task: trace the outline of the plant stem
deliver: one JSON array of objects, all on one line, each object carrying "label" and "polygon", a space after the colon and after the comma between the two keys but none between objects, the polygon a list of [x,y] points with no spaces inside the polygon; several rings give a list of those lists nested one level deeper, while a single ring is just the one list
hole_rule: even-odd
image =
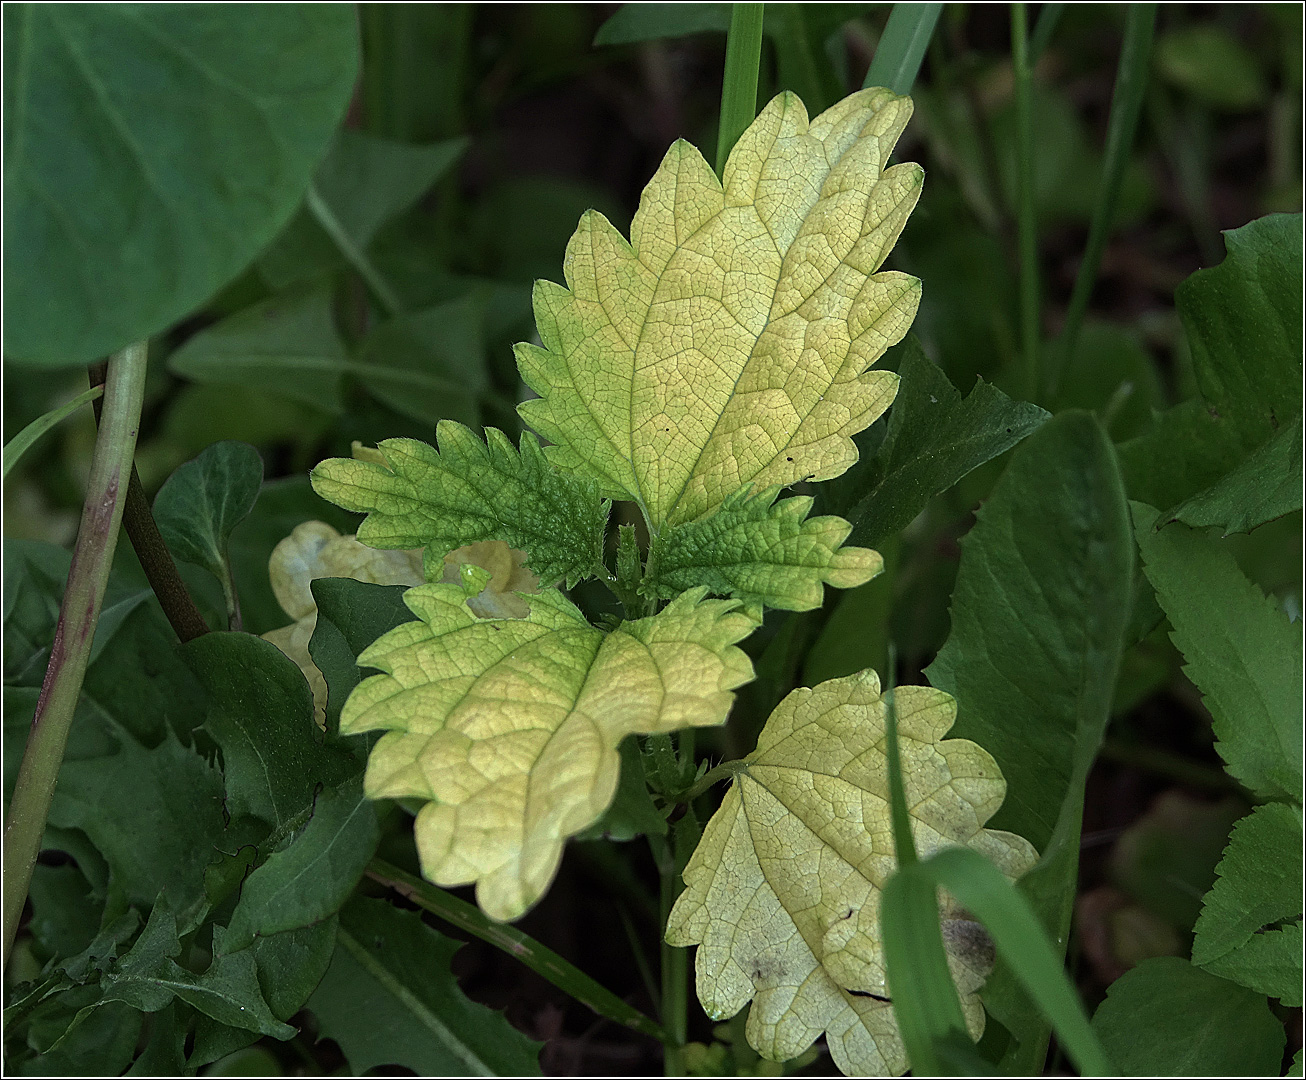
[{"label": "plant stem", "polygon": [[3,847],[3,963],[7,965],[23,910],[75,710],[78,703],[117,540],[139,426],[145,383],[147,345],[142,341],[113,356],[109,364],[103,402],[105,418],[97,435],[82,517],[45,679],[36,708],[6,823]]},{"label": "plant stem", "polygon": [[711,769],[692,786],[670,800],[677,804],[687,804],[692,802],[722,780],[730,778],[747,769],[748,763],[747,759],[734,759],[720,764]]},{"label": "plant stem", "polygon": [[350,235],[317,190],[315,184],[310,184],[305,195],[305,202],[311,213],[375,296],[389,317],[394,318],[402,313],[402,304],[394,291]]},{"label": "plant stem", "polygon": [[669,945],[665,939],[665,928],[679,891],[677,887],[676,858],[673,835],[664,841],[658,863],[660,878],[660,925],[663,929],[660,945],[661,1007],[660,1017],[664,1030],[664,1075],[669,1076],[686,1076],[683,1051],[687,1038],[688,976],[688,949]]},{"label": "plant stem", "polygon": [[757,95],[763,22],[764,3],[734,3],[732,9],[731,23],[728,33],[716,159],[716,173],[723,179],[725,165],[732,148],[757,115]]},{"label": "plant stem", "polygon": [[511,926],[490,920],[477,908],[381,859],[373,859],[367,866],[367,876],[456,927],[502,950],[601,1016],[662,1041],[667,1037],[662,1027],[548,948]]},{"label": "plant stem", "polygon": [[910,94],[944,5],[940,3],[895,3],[864,80],[863,88],[883,86],[898,94]]},{"label": "plant stem", "polygon": [[1156,3],[1135,3],[1126,6],[1126,23],[1109,118],[1102,180],[1083,257],[1072,293],[1055,365],[1050,365],[1046,373],[1049,383],[1044,388],[1047,400],[1053,400],[1061,372],[1073,359],[1078,337],[1100,266],[1140,117],[1148,79],[1149,63],[1156,18]]},{"label": "plant stem", "polygon": [[1026,370],[1026,391],[1029,401],[1037,400],[1040,388],[1039,338],[1040,334],[1039,295],[1039,276],[1034,195],[1034,175],[1031,72],[1027,44],[1027,15],[1025,3],[1012,4],[1012,42],[1017,130],[1018,174],[1018,215],[1021,334],[1022,351]]},{"label": "plant stem", "polygon": [[[173,629],[182,644],[210,631],[179,574],[175,562],[158,529],[136,467],[132,464],[123,516],[123,525],[148,581]],[[93,387],[105,383],[106,365],[102,362],[89,367],[89,378]],[[101,422],[102,402],[97,400],[94,407],[97,425]]]}]

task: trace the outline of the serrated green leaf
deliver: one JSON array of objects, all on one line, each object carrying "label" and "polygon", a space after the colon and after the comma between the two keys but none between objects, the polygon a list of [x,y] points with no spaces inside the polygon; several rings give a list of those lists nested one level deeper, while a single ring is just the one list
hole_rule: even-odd
[{"label": "serrated green leaf", "polygon": [[315,797],[309,822],[287,847],[274,853],[242,883],[239,901],[229,921],[224,947],[232,952],[249,946],[256,938],[296,930],[324,920],[336,913],[357,884],[378,843],[380,836],[374,806],[364,798],[358,781],[327,790]]},{"label": "serrated green leaf", "polygon": [[322,1036],[334,1039],[344,1052],[356,1076],[380,1065],[403,1065],[424,1076],[539,1075],[538,1045],[511,1027],[503,1016],[465,998],[448,966],[461,945],[424,925],[418,913],[399,911],[384,901],[358,898],[343,909],[336,953],[325,977],[309,1001]]},{"label": "serrated green leaf", "polygon": [[1211,487],[1191,497],[1165,515],[1167,521],[1180,521],[1192,527],[1221,526],[1225,535],[1251,531],[1260,525],[1302,508],[1303,471],[1302,458],[1302,420],[1298,417],[1250,455],[1239,465]]},{"label": "serrated green leaf", "polygon": [[565,580],[569,587],[601,564],[602,544],[609,504],[600,498],[595,485],[552,469],[535,439],[523,433],[518,452],[500,430],[487,428],[485,443],[465,426],[445,420],[437,426],[438,449],[412,439],[386,439],[378,445],[386,465],[355,459],[330,459],[317,465],[312,474],[314,488],[321,496],[345,508],[369,515],[359,528],[358,540],[377,548],[409,548],[427,545],[430,558],[439,559],[452,550],[477,541],[495,539],[528,553],[530,567],[544,583]]},{"label": "serrated green leaf", "polygon": [[870,489],[848,512],[856,542],[874,544],[905,528],[925,507],[931,497],[946,490],[979,465],[1005,452],[1039,427],[1050,415],[1032,403],[1013,401],[995,387],[980,380],[964,400],[940,368],[927,358],[915,337],[906,338],[899,365],[900,389],[889,415],[887,432],[873,462],[863,467],[872,477]]},{"label": "serrated green leaf", "polygon": [[1145,572],[1172,626],[1171,639],[1185,656],[1185,672],[1201,692],[1212,715],[1218,750],[1232,775],[1257,795],[1302,800],[1302,623],[1289,621],[1287,614],[1244,576],[1231,555],[1214,540],[1177,523],[1156,531],[1159,514],[1151,507],[1132,502],[1135,530]]},{"label": "serrated green leaf", "polygon": [[210,445],[197,457],[179,467],[160,488],[153,505],[153,513],[164,541],[177,558],[203,567],[225,584],[230,576],[227,549],[231,531],[253,509],[263,478],[263,462],[257,450],[244,442],[225,441]]},{"label": "serrated green leaf", "polygon": [[877,552],[862,548],[841,546],[852,527],[839,516],[806,517],[814,501],[809,497],[795,497],[775,503],[778,488],[752,495],[747,487],[727,497],[713,512],[695,521],[666,527],[654,541],[656,554],[650,558],[650,573],[640,587],[647,594],[667,599],[700,584],[715,594],[733,596],[744,601],[798,612],[821,606],[825,584],[844,589],[861,585],[881,571],[883,562]]},{"label": "serrated green leaf", "polygon": [[[1273,802],[1258,807],[1234,826],[1228,847],[1216,870],[1218,879],[1204,899],[1202,911],[1195,928],[1192,957],[1195,965],[1251,988],[1283,999],[1286,1006],[1299,1005],[1301,1001],[1302,820],[1301,808]],[[1295,918],[1297,923],[1280,929],[1265,928]]]},{"label": "serrated green leaf", "polygon": [[334,915],[311,925],[258,937],[250,948],[256,964],[260,987],[272,1013],[279,1019],[289,1021],[305,1004],[325,974],[335,949],[338,921]]},{"label": "serrated green leaf", "polygon": [[[710,1018],[725,1019],[753,1000],[747,1026],[748,1041],[765,1059],[782,1061],[796,1056],[824,1031],[836,1064],[847,1075],[901,1074],[908,1065],[887,994],[880,922],[880,891],[897,866],[889,820],[884,702],[875,672],[866,672],[793,692],[776,708],[684,872],[686,888],[668,918],[667,941],[675,946],[699,945],[696,963],[698,996]],[[1038,855],[1022,837],[983,828],[1006,794],[1006,785],[992,757],[969,740],[941,740],[957,714],[953,699],[928,687],[899,687],[895,692],[903,768],[915,844],[924,855],[954,843],[972,847],[992,859],[1009,878],[1019,877],[1035,863]],[[963,993],[967,1023],[977,1035],[984,1024],[977,993],[993,961],[959,923],[967,918],[953,902],[943,905],[950,968]]]},{"label": "serrated green leaf", "polygon": [[354,88],[358,63],[358,34],[353,10],[288,4],[241,10],[218,6],[192,10],[169,7],[12,5],[4,9],[5,37],[11,47],[5,63],[5,250],[6,356],[44,365],[82,364],[160,332],[206,300],[249,262],[290,216],[340,120]]},{"label": "serrated green leaf", "polygon": [[776,97],[740,138],[724,168],[724,187],[698,151],[681,140],[672,145],[643,194],[628,243],[599,213],[586,213],[568,247],[564,268],[568,287],[537,282],[533,306],[543,347],[517,345],[521,376],[541,397],[518,406],[524,420],[552,442],[550,460],[601,483],[605,494],[639,502],[653,529],[697,519],[745,484],[760,489],[840,475],[857,457],[851,437],[879,417],[892,400],[898,379],[890,372],[865,370],[907,331],[919,300],[919,281],[904,274],[878,271],[919,196],[923,172],[913,163],[886,168],[889,152],[912,112],[909,100],[879,89],[855,93],[809,123],[803,104],[790,92]]},{"label": "serrated green leaf", "polygon": [[705,589],[687,592],[654,617],[624,623],[608,635],[590,625],[578,609],[553,589],[529,596],[530,614],[524,619],[480,619],[467,606],[460,586],[437,583],[410,589],[403,599],[419,620],[387,633],[359,657],[359,662],[385,672],[359,684],[341,715],[341,733],[387,730],[371,752],[364,785],[369,796],[428,799],[415,824],[424,876],[440,885],[477,883],[477,901],[489,916],[515,920],[541,897],[556,873],[565,840],[595,821],[610,804],[618,781],[620,740],[627,734],[720,724],[729,712],[734,689],[752,677],[751,663],[734,644],[754,629],[752,621],[735,610],[738,602],[703,600]]},{"label": "serrated green leaf", "polygon": [[1177,957],[1147,959],[1109,986],[1106,998],[1093,1017],[1092,1025],[1113,1063],[1127,1076],[1259,1076],[1278,1075],[1285,1041],[1284,1026],[1270,1011],[1264,997],[1208,973]]}]

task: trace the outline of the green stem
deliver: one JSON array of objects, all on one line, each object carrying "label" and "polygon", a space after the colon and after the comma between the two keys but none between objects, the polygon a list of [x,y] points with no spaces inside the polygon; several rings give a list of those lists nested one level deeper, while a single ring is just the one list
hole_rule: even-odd
[{"label": "green stem", "polygon": [[722,780],[730,778],[747,769],[748,763],[747,759],[737,759],[724,762],[711,769],[692,786],[670,800],[677,804],[687,804],[692,802]]},{"label": "green stem", "polygon": [[1039,298],[1039,275],[1034,194],[1034,174],[1031,71],[1028,53],[1026,4],[1012,4],[1012,41],[1017,129],[1018,179],[1018,230],[1019,242],[1021,343],[1026,372],[1026,392],[1029,400],[1036,400],[1040,388],[1039,338],[1040,334]]},{"label": "green stem", "polygon": [[662,1041],[667,1037],[662,1027],[548,948],[511,926],[490,920],[477,908],[381,859],[373,859],[368,865],[367,876],[397,892],[413,903],[460,929],[502,950],[601,1016]]},{"label": "green stem", "polygon": [[26,426],[3,447],[3,477],[7,479],[11,471],[22,457],[43,435],[86,404],[100,397],[103,391],[102,386],[94,386],[65,404],[47,412]]},{"label": "green stem", "polygon": [[147,345],[142,342],[127,347],[110,360],[103,402],[104,419],[97,435],[82,517],[45,679],[37,704],[5,827],[3,850],[3,963],[8,962],[29,888],[74,713],[80,694],[118,537],[139,426],[145,383]]},{"label": "green stem", "polygon": [[[688,949],[667,944],[664,932],[660,942],[661,996],[661,1019],[664,1030],[664,1075],[669,1076],[686,1076],[683,1050],[687,1040],[688,985]],[[660,879],[660,926],[665,928],[672,908],[679,893],[673,837],[663,841],[658,864]]]},{"label": "green stem", "polygon": [[1072,292],[1055,367],[1050,365],[1047,374],[1050,383],[1044,388],[1048,401],[1054,397],[1061,372],[1072,361],[1089,300],[1097,278],[1142,109],[1148,78],[1150,54],[1156,19],[1156,3],[1135,3],[1126,6],[1126,24],[1108,124],[1102,184],[1099,190],[1084,254]]},{"label": "green stem", "polygon": [[314,184],[310,184],[305,195],[306,204],[322,228],[329,236],[375,296],[390,318],[394,318],[402,313],[402,305],[396,293],[367,257],[364,251],[358,246],[318,191]]},{"label": "green stem", "polygon": [[757,95],[763,23],[764,3],[734,3],[732,9],[731,23],[728,33],[716,159],[716,170],[719,178],[723,178],[725,164],[731,151],[738,139],[757,116]]},{"label": "green stem", "polygon": [[1029,61],[1031,66],[1035,65],[1050,42],[1065,7],[1066,3],[1047,3],[1042,6],[1029,47]]},{"label": "green stem", "polygon": [[895,3],[864,80],[863,88],[882,86],[900,95],[910,93],[944,5],[940,3]]}]

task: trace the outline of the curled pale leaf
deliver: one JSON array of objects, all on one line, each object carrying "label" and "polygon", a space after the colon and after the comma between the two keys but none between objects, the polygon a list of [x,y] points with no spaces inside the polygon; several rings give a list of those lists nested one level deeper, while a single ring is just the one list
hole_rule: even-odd
[{"label": "curled pale leaf", "polygon": [[[684,872],[686,887],[668,920],[667,941],[675,946],[699,945],[696,964],[697,995],[711,1018],[727,1018],[753,1000],[746,1031],[750,1045],[771,1061],[794,1058],[824,1032],[837,1066],[848,1075],[897,1075],[908,1063],[887,994],[879,918],[880,890],[896,866],[890,818],[885,739],[886,707],[875,672],[867,671],[792,692],[774,711]],[[1013,880],[1032,867],[1038,856],[1030,844],[1016,835],[983,828],[1005,797],[1005,783],[991,755],[966,739],[940,741],[955,719],[955,701],[928,687],[899,687],[895,693],[905,789],[916,847],[923,857],[947,845],[965,845],[981,852]],[[971,1032],[981,1032],[984,1015],[976,994],[993,963],[992,949],[981,929],[946,895],[941,906],[945,944]]]},{"label": "curled pale leaf", "polygon": [[851,436],[883,414],[896,393],[897,375],[867,369],[910,327],[919,299],[919,280],[879,269],[918,199],[923,173],[917,164],[885,165],[911,113],[910,99],[878,89],[855,93],[810,122],[802,102],[790,92],[775,97],[740,138],[724,168],[724,186],[698,151],[683,140],[673,144],[645,190],[627,242],[597,211],[584,215],[568,247],[564,264],[567,288],[542,280],[534,291],[534,312],[543,347],[517,346],[521,376],[541,396],[518,407],[527,422],[554,443],[547,453],[561,467],[595,479],[609,496],[638,501],[653,527],[696,519],[751,482],[756,490],[839,475],[858,458]]},{"label": "curled pale leaf", "polygon": [[499,540],[528,554],[529,565],[542,582],[573,584],[602,564],[602,545],[609,507],[592,483],[551,468],[533,435],[523,434],[519,451],[500,430],[488,428],[485,442],[464,425],[442,420],[437,427],[438,449],[414,439],[384,439],[376,450],[355,448],[355,457],[321,461],[312,472],[313,487],[321,496],[345,508],[368,515],[357,532],[362,543],[385,549],[426,546],[435,561],[457,548],[482,540]]},{"label": "curled pale leaf", "polygon": [[480,907],[494,919],[516,919],[542,896],[556,873],[565,840],[595,822],[611,803],[620,771],[619,742],[628,734],[719,724],[727,717],[735,688],[752,678],[751,662],[734,644],[755,628],[734,601],[704,600],[703,588],[686,593],[653,617],[625,623],[605,636],[555,589],[531,595],[529,615],[515,619],[481,619],[468,608],[460,585],[433,583],[408,591],[403,599],[418,619],[386,634],[359,656],[359,663],[385,672],[360,683],[342,711],[341,732],[387,730],[371,752],[364,788],[371,797],[414,797],[427,800],[414,825],[424,876],[445,887],[476,882]]},{"label": "curled pale leaf", "polygon": [[318,578],[338,577],[385,585],[416,585],[424,582],[421,550],[385,551],[372,548],[320,521],[309,521],[298,526],[275,547],[269,561],[269,576],[274,595],[293,623],[261,635],[296,663],[304,674],[313,692],[315,711],[319,725],[325,724],[327,687],[323,675],[313,662],[308,647],[316,625],[317,607],[310,588],[311,581]]},{"label": "curled pale leaf", "polygon": [[[526,553],[512,549],[500,540],[482,541],[456,549],[444,556],[442,582],[462,585],[467,596],[467,605],[478,616],[484,618],[524,618],[530,611],[529,601],[517,593],[535,593],[539,591],[540,580],[526,568]],[[476,567],[489,573],[489,580],[483,580],[483,575],[470,576],[466,571]],[[468,584],[469,578],[476,583],[469,591]]]},{"label": "curled pale leaf", "polygon": [[752,497],[747,488],[728,497],[715,512],[684,525],[667,527],[654,541],[658,548],[651,575],[644,580],[643,590],[667,598],[695,585],[706,584],[711,591],[776,608],[803,611],[821,606],[825,583],[842,589],[864,584],[882,570],[883,561],[879,553],[860,547],[840,547],[852,529],[848,522],[836,516],[805,518],[814,500],[800,496],[775,503],[777,488]]}]

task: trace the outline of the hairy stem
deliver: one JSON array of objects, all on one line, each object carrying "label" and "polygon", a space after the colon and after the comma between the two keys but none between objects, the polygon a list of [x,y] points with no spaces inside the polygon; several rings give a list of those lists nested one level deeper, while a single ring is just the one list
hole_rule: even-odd
[{"label": "hairy stem", "polygon": [[[132,464],[123,514],[123,525],[148,581],[179,640],[184,643],[210,631],[181,578],[172,555],[163,540],[155,521],[136,467]],[[104,384],[106,376],[106,364],[98,363],[90,367],[89,376],[92,387]],[[94,404],[96,423],[101,424],[103,401],[98,399]]]},{"label": "hairy stem", "polygon": [[145,383],[147,345],[141,341],[116,354],[109,363],[103,399],[103,419],[97,436],[83,512],[45,679],[37,704],[5,827],[3,850],[3,962],[7,965],[23,910],[75,710],[81,690],[119,532],[139,426]]},{"label": "hairy stem", "polygon": [[763,23],[764,3],[734,3],[728,33],[716,159],[716,172],[722,178],[726,160],[738,139],[757,116],[757,94]]}]

